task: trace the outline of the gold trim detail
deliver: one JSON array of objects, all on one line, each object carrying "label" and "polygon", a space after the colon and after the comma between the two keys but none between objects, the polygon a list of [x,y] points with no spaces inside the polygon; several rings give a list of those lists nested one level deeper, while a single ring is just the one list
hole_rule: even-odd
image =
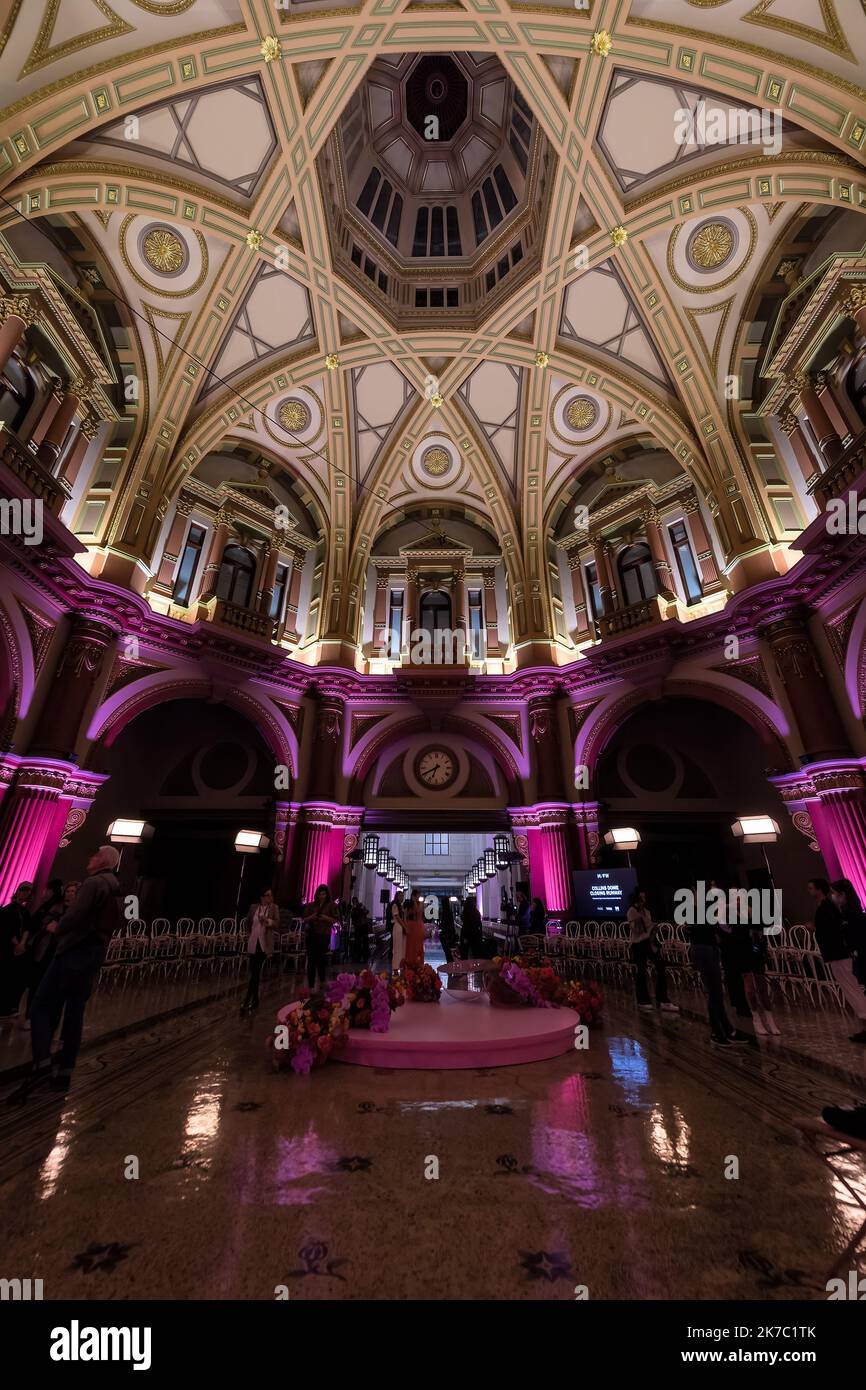
[{"label": "gold trim detail", "polygon": [[289,433],[302,433],[309,428],[312,417],[308,406],[302,401],[295,398],[290,398],[279,407],[278,418],[281,427]]},{"label": "gold trim detail", "polygon": [[145,259],[152,269],[162,274],[169,274],[179,270],[184,263],[186,248],[177,235],[166,228],[155,228],[148,233],[144,240],[142,251]]},{"label": "gold trim detail", "polygon": [[[684,311],[692,325],[697,343],[703,352],[714,376],[717,372],[723,336],[736,295],[732,294],[730,298],[717,304],[693,308],[683,305]],[[721,313],[721,318],[717,327],[712,348],[709,347],[695,320],[714,313]]]},{"label": "gold trim detail", "polygon": [[113,11],[105,0],[89,0],[109,22],[100,27],[66,40],[52,48],[51,39],[58,16],[61,0],[49,0],[33,47],[19,75],[19,79],[29,76],[33,72],[56,61],[113,38],[136,32],[134,26],[129,24]]},{"label": "gold trim detail", "polygon": [[750,243],[748,251],[741,265],[728,276],[716,284],[709,286],[702,286],[688,282],[681,278],[674,266],[674,255],[678,239],[684,224],[677,225],[671,234],[667,251],[667,265],[670,276],[679,288],[693,294],[704,294],[720,292],[735,280],[743,273],[751,261],[757,245],[758,231],[756,220],[747,207],[735,209],[747,219],[750,229]]},{"label": "gold trim detail", "polygon": [[742,16],[743,22],[775,30],[788,36],[813,43],[838,56],[856,62],[855,55],[848,42],[836,13],[833,0],[818,0],[825,28],[823,32],[812,25],[769,13],[778,0],[759,0],[754,8]]},{"label": "gold trim detail", "polygon": [[716,269],[724,265],[731,257],[734,251],[734,237],[729,227],[721,222],[712,221],[706,223],[697,230],[690,242],[689,248],[691,256],[699,267],[709,270]]},{"label": "gold trim detail", "polygon": [[439,446],[434,446],[427,449],[421,457],[420,462],[424,472],[433,477],[441,477],[450,470],[453,461],[447,450]]},{"label": "gold trim detail", "polygon": [[163,297],[177,299],[188,298],[198,290],[206,279],[209,269],[209,258],[205,239],[196,229],[191,229],[198,241],[202,260],[202,268],[198,277],[192,285],[182,290],[170,290],[161,285],[153,285],[143,278],[137,271],[131,262],[126,247],[126,240],[129,226],[136,218],[144,214],[127,214],[122,224],[119,235],[119,252],[124,265],[136,282],[150,293]]}]

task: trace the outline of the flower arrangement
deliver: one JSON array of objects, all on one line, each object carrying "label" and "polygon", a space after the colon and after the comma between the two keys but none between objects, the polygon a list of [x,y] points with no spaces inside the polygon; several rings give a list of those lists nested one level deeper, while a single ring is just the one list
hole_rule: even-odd
[{"label": "flower arrangement", "polygon": [[491,1003],[505,1006],[556,1007],[555,1002],[545,999],[530,977],[529,973],[513,960],[503,960],[498,971],[490,976],[488,990]]},{"label": "flower arrangement", "polygon": [[441,993],[442,983],[438,974],[431,965],[425,963],[417,968],[403,965],[400,977],[406,993],[406,997],[412,1002],[438,1002]]},{"label": "flower arrangement", "polygon": [[590,1028],[601,1026],[604,1006],[604,997],[597,984],[593,981],[583,982],[571,981],[567,987],[565,1003],[579,1014],[581,1022]]},{"label": "flower arrangement", "polygon": [[328,985],[325,995],[331,1004],[338,1005],[346,1012],[349,1028],[367,1028],[374,1032],[383,1033],[388,1031],[390,1024],[390,1014],[405,1002],[405,991],[399,981],[389,979],[385,974],[377,975],[368,968],[357,974],[343,973]]},{"label": "flower arrangement", "polygon": [[276,1027],[267,1040],[274,1070],[282,1070],[290,1067],[295,1073],[307,1074],[315,1067],[322,1066],[345,1040],[349,1025],[348,1016],[341,1003],[334,1003],[322,992],[310,993],[279,1010]]}]

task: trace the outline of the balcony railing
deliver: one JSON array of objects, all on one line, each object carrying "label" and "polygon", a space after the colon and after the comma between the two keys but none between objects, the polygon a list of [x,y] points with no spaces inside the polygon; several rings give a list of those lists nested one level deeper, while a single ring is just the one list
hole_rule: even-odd
[{"label": "balcony railing", "polygon": [[809,490],[822,510],[830,499],[839,497],[845,492],[851,489],[856,480],[866,471],[866,434],[860,433],[845,450],[838,460],[824,472],[817,475],[810,484]]},{"label": "balcony railing", "polygon": [[620,635],[662,620],[658,597],[643,600],[602,616],[599,620],[601,639]]},{"label": "balcony railing", "polygon": [[41,500],[50,513],[58,516],[69,495],[61,480],[54,477],[37,459],[16,436],[3,429],[0,435],[0,462],[14,474],[34,497]]},{"label": "balcony railing", "polygon": [[274,621],[271,617],[240,605],[221,600],[215,604],[213,620],[227,627],[271,642],[274,632]]}]

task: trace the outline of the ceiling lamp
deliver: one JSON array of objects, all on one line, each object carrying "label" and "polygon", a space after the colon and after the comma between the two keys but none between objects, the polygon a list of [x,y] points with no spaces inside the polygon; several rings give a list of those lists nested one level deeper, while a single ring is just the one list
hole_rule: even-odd
[{"label": "ceiling lamp", "polygon": [[494,836],[494,851],[497,869],[507,869],[509,864],[508,854],[509,850],[509,841],[507,835],[501,833]]},{"label": "ceiling lamp", "polygon": [[377,852],[377,856],[376,871],[379,876],[384,877],[388,876],[389,853],[385,847],[380,847]]},{"label": "ceiling lamp", "polygon": [[379,841],[379,837],[374,834],[369,834],[364,838],[363,845],[363,861],[366,868],[376,868],[377,860]]},{"label": "ceiling lamp", "polygon": [[484,851],[483,858],[484,873],[486,878],[490,879],[496,876],[497,872],[496,856],[493,848],[489,848]]}]

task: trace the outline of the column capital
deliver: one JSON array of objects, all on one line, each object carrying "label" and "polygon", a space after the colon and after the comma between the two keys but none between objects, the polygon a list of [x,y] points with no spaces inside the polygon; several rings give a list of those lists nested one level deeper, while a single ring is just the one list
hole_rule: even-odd
[{"label": "column capital", "polygon": [[794,412],[787,408],[783,408],[778,417],[780,427],[787,436],[791,437],[794,432],[799,426],[799,422],[798,418]]},{"label": "column capital", "polygon": [[866,307],[866,283],[858,283],[849,286],[847,296],[842,302],[841,307],[847,315],[854,317],[858,311]]},{"label": "column capital", "polygon": [[187,519],[190,516],[194,505],[194,500],[188,496],[182,495],[178,497],[175,506],[175,513]]},{"label": "column capital", "polygon": [[96,437],[102,422],[95,419],[88,412],[83,418],[80,424],[80,430],[82,435],[91,443]]},{"label": "column capital", "polygon": [[5,323],[8,318],[13,317],[19,318],[29,328],[40,318],[40,312],[28,297],[21,295],[10,295],[0,297],[0,323]]}]

